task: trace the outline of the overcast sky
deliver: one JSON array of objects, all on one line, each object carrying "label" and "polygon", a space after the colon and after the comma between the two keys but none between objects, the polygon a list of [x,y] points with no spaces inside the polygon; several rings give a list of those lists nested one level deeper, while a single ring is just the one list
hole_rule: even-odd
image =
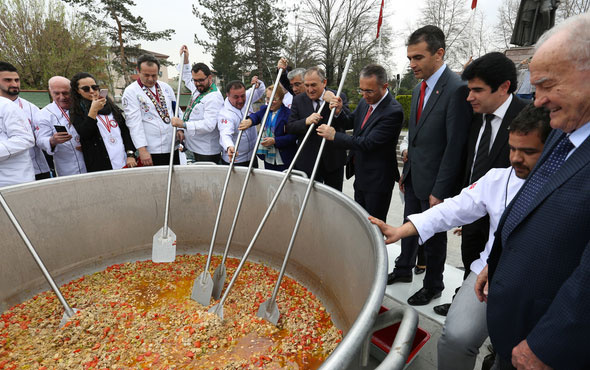
[{"label": "overcast sky", "polygon": [[[194,33],[207,37],[206,32],[192,12],[192,4],[196,4],[196,1],[179,0],[168,0],[164,2],[160,0],[137,0],[136,13],[144,18],[149,28],[158,31],[169,28],[175,29],[175,33],[170,41],[143,42],[142,46],[146,49],[169,55],[169,60],[176,64],[181,60],[178,52],[182,44],[188,45],[191,63],[201,61],[210,64],[212,58],[201,47],[194,43]],[[404,42],[408,35],[408,30],[419,16],[421,7],[426,0],[385,0],[385,22],[391,24],[394,30],[401,36],[393,40],[391,45],[382,45],[382,49],[393,53],[396,66],[393,73],[402,73],[406,66],[405,49]],[[492,25],[496,23],[498,8],[501,2],[500,0],[479,0],[476,8],[484,14],[487,24]],[[471,0],[464,0],[466,9],[470,9]],[[174,68],[169,68],[170,76],[175,76],[176,72]],[[284,4],[292,4],[292,1],[280,0]],[[375,19],[375,29],[377,23],[377,19]],[[292,23],[290,28],[294,28]]]}]

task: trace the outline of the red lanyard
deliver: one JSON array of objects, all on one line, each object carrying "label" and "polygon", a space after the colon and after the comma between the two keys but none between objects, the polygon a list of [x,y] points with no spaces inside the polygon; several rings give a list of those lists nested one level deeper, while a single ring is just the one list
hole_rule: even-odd
[{"label": "red lanyard", "polygon": [[[102,118],[101,115],[97,115],[97,117],[102,123],[109,133],[111,132],[111,128],[115,128],[119,126],[115,120],[110,120],[110,118],[109,117],[105,115],[105,119]],[[105,120],[106,118],[106,122]]]},{"label": "red lanyard", "polygon": [[63,116],[67,119],[69,125],[71,125],[70,119],[68,114],[56,103],[56,105],[61,112]]},{"label": "red lanyard", "polygon": [[[21,110],[24,110],[23,105],[20,98],[18,98],[18,102]],[[32,124],[31,120],[29,119],[28,118],[29,124]]]}]

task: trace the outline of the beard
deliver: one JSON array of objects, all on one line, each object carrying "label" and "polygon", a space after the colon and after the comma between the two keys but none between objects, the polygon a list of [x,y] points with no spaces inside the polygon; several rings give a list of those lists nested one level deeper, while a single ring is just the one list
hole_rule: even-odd
[{"label": "beard", "polygon": [[20,88],[16,87],[12,87],[7,89],[2,89],[2,91],[8,95],[13,96],[18,96],[20,92]]}]

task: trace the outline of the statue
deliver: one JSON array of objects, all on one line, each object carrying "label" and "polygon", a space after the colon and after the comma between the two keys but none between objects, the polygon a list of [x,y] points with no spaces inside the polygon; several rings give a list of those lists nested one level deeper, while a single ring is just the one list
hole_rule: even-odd
[{"label": "statue", "polygon": [[534,45],[540,36],[554,25],[555,21],[555,13],[561,0],[522,0],[520,5],[510,43],[519,46],[527,46]]}]

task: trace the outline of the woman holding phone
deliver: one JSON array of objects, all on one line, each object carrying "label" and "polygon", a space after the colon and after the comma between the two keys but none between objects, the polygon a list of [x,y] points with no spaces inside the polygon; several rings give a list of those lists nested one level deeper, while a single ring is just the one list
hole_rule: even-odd
[{"label": "woman holding phone", "polygon": [[135,158],[135,148],[121,111],[106,94],[106,90],[99,91],[99,87],[91,73],[81,72],[73,76],[71,80],[71,105],[70,114],[72,123],[80,136],[80,142],[84,159],[88,172],[116,169],[120,169],[124,167],[133,167],[137,165]]}]

